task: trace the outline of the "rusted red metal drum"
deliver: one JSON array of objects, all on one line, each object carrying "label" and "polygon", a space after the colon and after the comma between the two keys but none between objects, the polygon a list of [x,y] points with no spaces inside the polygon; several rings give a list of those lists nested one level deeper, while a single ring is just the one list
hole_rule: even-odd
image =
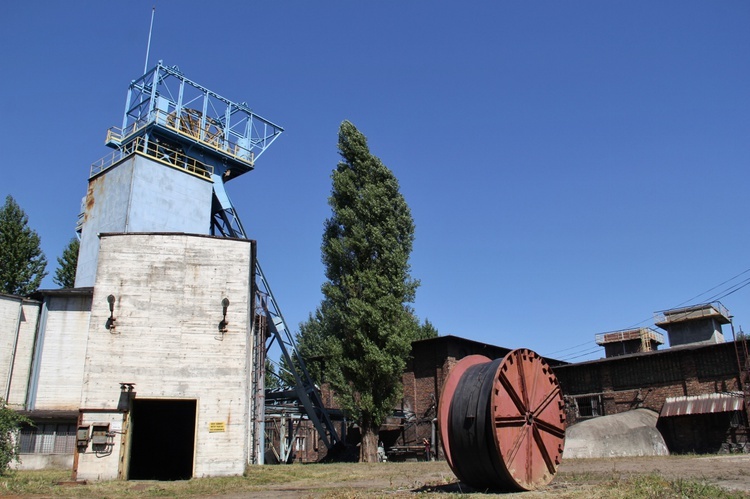
[{"label": "rusted red metal drum", "polygon": [[444,384],[438,410],[438,421],[444,453],[451,468],[461,481],[477,489],[509,490],[520,491],[537,489],[549,483],[554,477],[562,457],[565,433],[565,418],[564,403],[558,380],[545,360],[527,348],[510,351],[504,358],[493,360],[477,355],[464,358],[452,369]]}]

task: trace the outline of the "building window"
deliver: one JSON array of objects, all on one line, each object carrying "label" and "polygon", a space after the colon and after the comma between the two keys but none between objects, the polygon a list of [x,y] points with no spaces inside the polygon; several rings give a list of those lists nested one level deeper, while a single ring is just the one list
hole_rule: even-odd
[{"label": "building window", "polygon": [[574,401],[576,405],[576,410],[579,418],[590,418],[602,416],[604,415],[604,407],[602,403],[601,395],[594,395],[592,396],[587,396],[575,397]]},{"label": "building window", "polygon": [[295,451],[304,451],[305,449],[305,437],[303,436],[298,436],[296,437],[295,438]]},{"label": "building window", "polygon": [[38,424],[34,427],[25,427],[21,429],[20,440],[20,453],[25,454],[72,454],[75,449],[75,435],[76,425],[67,423],[45,423],[43,424]]}]

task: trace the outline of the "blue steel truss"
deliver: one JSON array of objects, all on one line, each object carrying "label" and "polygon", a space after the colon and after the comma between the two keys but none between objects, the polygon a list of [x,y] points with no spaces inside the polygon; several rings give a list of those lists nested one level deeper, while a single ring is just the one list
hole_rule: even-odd
[{"label": "blue steel truss", "polygon": [[186,154],[210,165],[227,181],[253,169],[255,162],[276,139],[283,132],[283,128],[257,115],[244,103],[236,103],[186,78],[177,66],[167,67],[160,60],[157,65],[129,85],[121,128],[114,127],[109,130],[106,144],[117,149],[138,137],[145,137],[147,141],[157,139],[181,146]]}]

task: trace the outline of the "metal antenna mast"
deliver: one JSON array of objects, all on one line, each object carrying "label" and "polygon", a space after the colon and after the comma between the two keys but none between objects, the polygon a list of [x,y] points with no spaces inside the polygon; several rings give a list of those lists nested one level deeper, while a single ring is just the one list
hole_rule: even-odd
[{"label": "metal antenna mast", "polygon": [[145,74],[148,69],[148,64],[150,48],[152,33],[154,20],[155,10],[155,6],[152,7],[152,12],[149,31],[146,54],[143,73]]}]

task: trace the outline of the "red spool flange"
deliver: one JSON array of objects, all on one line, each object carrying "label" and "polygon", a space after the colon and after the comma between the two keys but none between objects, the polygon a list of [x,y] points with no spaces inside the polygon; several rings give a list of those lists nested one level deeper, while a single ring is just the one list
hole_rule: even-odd
[{"label": "red spool flange", "polygon": [[503,359],[491,360],[482,356],[470,356],[463,359],[455,366],[445,381],[439,404],[438,419],[445,456],[454,473],[464,482],[474,487],[501,490],[533,490],[548,484],[554,476],[561,461],[565,434],[565,420],[564,403],[558,381],[546,361],[533,351],[526,349],[510,351]]}]

